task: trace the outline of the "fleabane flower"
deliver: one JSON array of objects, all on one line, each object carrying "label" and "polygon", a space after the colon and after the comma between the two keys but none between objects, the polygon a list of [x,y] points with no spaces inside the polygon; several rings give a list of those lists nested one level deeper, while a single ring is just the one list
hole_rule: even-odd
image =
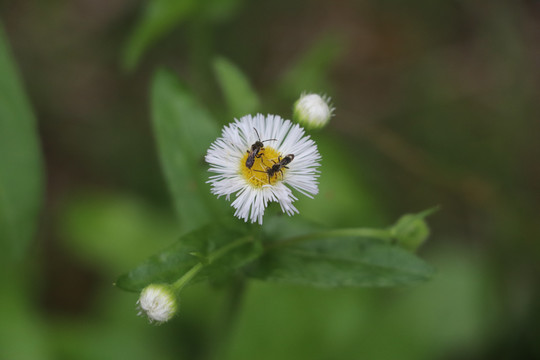
[{"label": "fleabane flower", "polygon": [[269,202],[278,202],[283,212],[289,215],[299,212],[292,203],[297,199],[293,194],[291,188],[311,198],[318,193],[318,167],[321,158],[314,141],[306,136],[303,128],[276,115],[264,115],[259,114],[255,116],[247,115],[224,127],[221,135],[210,147],[205,158],[210,165],[209,171],[215,174],[210,177],[211,191],[219,197],[224,195],[228,201],[233,193],[235,197],[231,205],[236,209],[235,216],[246,221],[262,223],[265,209]]},{"label": "fleabane flower", "polygon": [[326,125],[332,116],[335,109],[330,103],[330,98],[326,96],[321,96],[317,94],[302,94],[300,98],[295,103],[293,109],[293,119],[296,121],[309,128],[320,128]]},{"label": "fleabane flower", "polygon": [[137,302],[139,309],[139,315],[146,315],[151,322],[162,323],[168,321],[175,315],[178,308],[177,299],[174,291],[171,286],[163,284],[151,284],[143,289]]}]

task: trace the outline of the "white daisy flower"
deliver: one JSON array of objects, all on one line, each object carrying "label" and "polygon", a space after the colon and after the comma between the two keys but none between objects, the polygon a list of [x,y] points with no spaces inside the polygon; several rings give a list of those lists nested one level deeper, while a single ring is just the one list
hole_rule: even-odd
[{"label": "white daisy flower", "polygon": [[321,158],[314,141],[306,136],[303,128],[276,115],[264,115],[259,114],[255,116],[247,115],[224,127],[221,136],[210,146],[205,159],[210,165],[209,171],[216,174],[210,177],[211,191],[219,197],[224,195],[228,201],[232,193],[236,195],[232,205],[236,210],[234,215],[246,221],[262,223],[265,209],[270,201],[278,202],[283,212],[292,215],[299,212],[292,204],[297,199],[288,186],[311,198],[318,193],[317,179],[319,162]]},{"label": "white daisy flower", "polygon": [[326,96],[321,96],[317,94],[302,94],[300,98],[295,102],[293,110],[293,119],[298,122],[309,128],[320,128],[326,125],[333,115],[335,108],[330,103],[331,99]]},{"label": "white daisy flower", "polygon": [[176,313],[178,306],[176,297],[174,291],[169,285],[161,284],[151,284],[143,289],[137,302],[139,309],[138,315],[142,315],[145,314],[151,322],[157,322],[158,324],[170,320]]}]

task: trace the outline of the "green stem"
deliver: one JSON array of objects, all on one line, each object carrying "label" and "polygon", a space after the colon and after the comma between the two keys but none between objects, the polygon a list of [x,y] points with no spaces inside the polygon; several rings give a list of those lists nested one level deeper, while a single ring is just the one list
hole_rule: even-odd
[{"label": "green stem", "polygon": [[278,242],[272,243],[266,247],[266,250],[272,250],[296,244],[305,241],[323,238],[344,237],[366,237],[381,240],[387,242],[392,242],[392,232],[388,229],[355,228],[345,229],[338,229],[325,231],[289,238]]},{"label": "green stem", "polygon": [[232,283],[226,300],[224,306],[224,311],[214,330],[213,346],[208,347],[208,353],[205,358],[209,360],[216,360],[223,359],[225,354],[229,353],[229,348],[231,344],[231,339],[234,333],[241,307],[246,287],[246,283],[244,277],[235,277]]},{"label": "green stem", "polygon": [[205,266],[210,264],[224,255],[231,250],[237,247],[249,242],[253,240],[252,236],[248,236],[236,240],[220,248],[209,254],[206,262],[200,262],[195,265],[181,277],[171,285],[178,294],[186,284],[187,285]]},{"label": "green stem", "polygon": [[175,289],[176,293],[179,293],[186,284],[190,282],[197,273],[204,267],[203,263],[199,262],[194,266],[187,272],[171,285]]}]

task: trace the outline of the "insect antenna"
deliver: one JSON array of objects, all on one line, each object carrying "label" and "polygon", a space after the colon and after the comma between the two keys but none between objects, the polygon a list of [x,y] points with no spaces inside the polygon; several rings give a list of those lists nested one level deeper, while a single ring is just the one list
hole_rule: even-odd
[{"label": "insect antenna", "polygon": [[269,139],[263,140],[261,141],[260,135],[255,127],[252,129],[254,129],[257,135],[259,141],[265,143],[263,142],[270,141],[277,141],[277,139]]},{"label": "insect antenna", "polygon": [[257,135],[259,142],[260,140],[260,136],[256,128],[254,126],[253,128],[255,131]]}]

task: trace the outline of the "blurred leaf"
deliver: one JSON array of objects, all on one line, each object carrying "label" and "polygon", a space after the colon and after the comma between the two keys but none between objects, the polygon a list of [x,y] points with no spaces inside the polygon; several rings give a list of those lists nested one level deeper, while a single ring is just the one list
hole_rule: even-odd
[{"label": "blurred leaf", "polygon": [[125,46],[122,56],[122,65],[125,70],[130,71],[135,68],[146,51],[150,47],[171,31],[177,26],[189,19],[194,19],[202,23],[220,21],[227,19],[234,13],[241,1],[242,0],[207,0],[203,1],[187,0],[148,0],[139,20],[130,35]]},{"label": "blurred leaf", "polygon": [[[116,285],[124,290],[133,291],[139,291],[151,283],[171,283],[177,280],[194,266],[201,262],[201,258],[207,258],[214,252],[230,244],[234,241],[247,236],[249,226],[236,220],[232,223],[214,223],[185,235],[180,238],[175,244],[161,252],[149,258],[139,266],[119,278]],[[209,264],[193,279],[192,283],[208,279],[214,280],[225,277],[240,267],[250,262],[259,256],[262,250],[258,243],[251,241],[232,249],[223,257]]]},{"label": "blurred leaf", "polygon": [[[380,294],[369,310],[372,316],[364,325],[364,332],[361,337],[366,340],[358,358],[382,359],[395,358],[410,360],[439,359],[447,357],[464,358],[477,358],[486,344],[500,332],[501,327],[492,324],[503,324],[503,313],[499,309],[501,298],[493,286],[493,276],[482,256],[475,255],[470,246],[439,247],[442,243],[438,243],[436,247],[431,248],[430,258],[437,270],[437,275],[432,281],[405,291],[393,291]],[[401,339],[388,347],[388,338]],[[456,239],[448,239],[455,245],[461,243]]]},{"label": "blurred leaf", "polygon": [[370,240],[358,238],[335,238],[307,242],[300,245],[272,251],[263,257],[249,275],[262,280],[308,285],[320,287],[354,287],[377,286],[392,286],[416,283],[430,278],[433,271],[431,267],[413,254],[398,247]]},{"label": "blurred leaf", "polygon": [[416,214],[404,214],[390,230],[392,235],[397,241],[398,245],[413,251],[417,249],[429,236],[429,228],[425,222],[424,218],[436,211],[439,209],[435,207]]},{"label": "blurred leaf", "polygon": [[159,209],[155,208],[136,198],[121,194],[88,192],[89,193],[70,194],[60,208],[58,219],[59,232],[66,247],[79,258],[92,265],[96,270],[106,270],[107,274],[123,271],[130,266],[174,241],[179,233],[178,225],[174,216]]},{"label": "blurred leaf", "polygon": [[199,10],[198,14],[200,19],[206,21],[210,21],[214,22],[227,20],[235,13],[241,4],[242,4],[243,0],[208,0],[204,1],[198,1]]},{"label": "blurred leaf", "polygon": [[218,128],[211,116],[206,110],[199,105],[191,94],[176,78],[173,74],[160,69],[155,75],[152,88],[152,117],[155,137],[157,142],[161,164],[182,228],[183,232],[197,228],[213,219],[213,211],[217,206],[226,206],[210,194],[210,190],[207,184],[208,174],[204,161],[204,156],[209,145],[218,135]]},{"label": "blurred leaf", "polygon": [[227,102],[230,112],[233,117],[239,117],[256,112],[259,108],[260,101],[256,93],[252,88],[249,81],[237,67],[227,60],[221,57],[215,59],[213,63],[214,72]]},{"label": "blurred leaf", "polygon": [[36,126],[36,122],[31,107],[25,94],[7,43],[7,38],[0,26],[0,173],[0,252],[1,256],[20,258],[35,234],[37,217],[42,201],[43,181],[41,153]]},{"label": "blurred leaf", "polygon": [[29,277],[22,275],[29,273],[21,266],[16,266],[15,271],[13,268],[7,269],[4,263],[0,263],[0,282],[2,285],[0,300],[0,316],[2,320],[0,323],[0,359],[36,360],[47,359],[52,359],[47,342],[48,338],[45,325],[35,308],[33,298],[34,292],[30,291]]},{"label": "blurred leaf", "polygon": [[[430,258],[437,269],[437,276],[430,281],[415,287],[383,289],[333,289],[329,291],[308,287],[279,285],[254,281],[248,288],[242,312],[235,327],[229,354],[224,359],[244,360],[251,359],[254,352],[264,348],[257,360],[278,359],[282,360],[369,359],[425,360],[451,358],[477,358],[500,332],[502,327],[492,324],[504,324],[504,312],[499,311],[503,299],[497,293],[490,267],[486,264],[485,251],[479,257],[467,245],[456,248],[438,248],[440,241],[431,249]],[[457,239],[447,239],[455,245],[462,243]],[[502,326],[514,331],[516,327]]]},{"label": "blurred leaf", "polygon": [[124,50],[122,62],[125,70],[133,70],[136,66],[144,52],[148,47],[163,35],[187,18],[195,9],[197,1],[193,0],[149,0],[143,13],[133,32],[131,34]]},{"label": "blurred leaf", "polygon": [[281,79],[278,85],[277,93],[286,97],[293,99],[299,97],[301,93],[308,90],[316,92],[322,90],[329,91],[330,86],[327,83],[327,77],[328,71],[341,54],[343,50],[343,46],[341,40],[334,35],[326,35],[320,39],[294,63],[291,68],[287,70]]},{"label": "blurred leaf", "polygon": [[329,291],[313,288],[297,286],[281,286],[257,281],[250,284],[245,298],[242,303],[243,308],[235,327],[228,353],[220,358],[227,360],[252,360],[252,353],[257,353],[257,360],[286,360],[359,359],[356,349],[364,346],[360,333],[365,325],[365,314],[368,310],[364,299],[359,296],[368,293],[363,289],[333,289]]}]

